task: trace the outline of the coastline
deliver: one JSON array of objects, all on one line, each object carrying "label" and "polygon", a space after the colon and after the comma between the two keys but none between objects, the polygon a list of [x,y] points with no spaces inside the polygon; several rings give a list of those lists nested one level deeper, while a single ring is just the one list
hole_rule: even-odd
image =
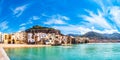
[{"label": "coastline", "polygon": [[43,47],[52,46],[50,45],[34,45],[22,44],[0,44],[0,47],[7,48],[24,48],[37,47]]},{"label": "coastline", "polygon": [[[26,48],[39,47],[48,47],[53,45],[38,45],[26,44],[0,44],[0,48],[4,48],[2,49],[7,48]],[[113,44],[111,42],[109,43],[86,43],[89,44]],[[75,44],[63,44],[60,46],[70,46]],[[120,44],[120,43],[116,43],[119,44]],[[59,45],[58,44],[58,46],[59,46]]]}]

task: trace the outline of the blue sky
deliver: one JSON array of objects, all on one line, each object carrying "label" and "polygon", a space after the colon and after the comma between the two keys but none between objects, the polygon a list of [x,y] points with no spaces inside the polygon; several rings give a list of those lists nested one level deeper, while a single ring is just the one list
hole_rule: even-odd
[{"label": "blue sky", "polygon": [[83,34],[90,31],[93,31],[101,33],[109,33],[120,32],[120,0],[0,0],[0,31],[4,33],[8,33],[21,31],[29,28],[35,25],[39,25],[48,27],[52,27],[56,29],[58,29],[64,34]]}]

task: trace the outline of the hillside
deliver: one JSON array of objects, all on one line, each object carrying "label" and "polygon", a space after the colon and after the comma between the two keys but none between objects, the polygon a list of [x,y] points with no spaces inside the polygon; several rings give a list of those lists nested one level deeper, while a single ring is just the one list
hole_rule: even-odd
[{"label": "hillside", "polygon": [[30,28],[25,30],[27,33],[32,32],[36,33],[39,32],[46,33],[50,33],[61,34],[60,30],[54,29],[55,28],[44,27],[37,25],[34,26]]}]

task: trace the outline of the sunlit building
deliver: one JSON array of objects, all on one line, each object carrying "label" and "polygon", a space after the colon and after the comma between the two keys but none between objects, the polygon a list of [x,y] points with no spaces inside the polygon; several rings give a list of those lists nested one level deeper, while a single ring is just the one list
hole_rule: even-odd
[{"label": "sunlit building", "polygon": [[1,32],[0,33],[0,43],[4,42],[3,41],[3,36]]},{"label": "sunlit building", "polygon": [[6,44],[17,44],[17,41],[15,36],[13,35],[15,34],[10,34],[4,33],[3,36],[3,43]]},{"label": "sunlit building", "polygon": [[12,35],[10,34],[4,33],[3,36],[3,42],[6,44],[11,44],[12,42],[11,43],[12,37]]},{"label": "sunlit building", "polygon": [[46,33],[40,33],[42,32],[36,33],[29,32],[28,34],[27,32],[27,39],[28,43],[40,42],[41,40],[46,39],[47,35]]},{"label": "sunlit building", "polygon": [[17,43],[26,43],[27,41],[27,33],[23,31],[21,32],[17,32],[13,34],[15,40],[17,40]]}]

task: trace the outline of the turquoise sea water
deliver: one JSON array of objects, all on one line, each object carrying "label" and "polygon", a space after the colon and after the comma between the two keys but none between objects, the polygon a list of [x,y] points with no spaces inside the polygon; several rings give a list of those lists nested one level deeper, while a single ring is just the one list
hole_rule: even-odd
[{"label": "turquoise sea water", "polygon": [[49,47],[33,48],[19,48],[5,49],[7,53],[11,60],[120,60],[120,43],[104,43],[102,44],[99,43],[95,44],[83,44],[68,46],[55,46]]}]

